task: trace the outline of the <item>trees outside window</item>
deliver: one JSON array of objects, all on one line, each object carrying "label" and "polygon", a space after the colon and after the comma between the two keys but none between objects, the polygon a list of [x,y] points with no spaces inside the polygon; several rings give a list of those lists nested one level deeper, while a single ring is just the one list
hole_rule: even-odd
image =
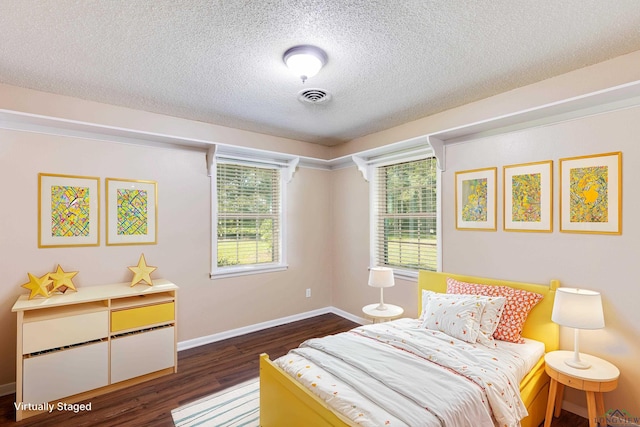
[{"label": "trees outside window", "polygon": [[280,259],[281,191],[280,169],[258,167],[229,163],[219,163],[216,169],[217,210],[216,214],[217,256],[217,268],[278,263]]},{"label": "trees outside window", "polygon": [[375,167],[376,190],[374,196],[374,258],[377,265],[410,270],[423,269],[437,271],[437,180],[436,159],[432,157],[425,159]]}]

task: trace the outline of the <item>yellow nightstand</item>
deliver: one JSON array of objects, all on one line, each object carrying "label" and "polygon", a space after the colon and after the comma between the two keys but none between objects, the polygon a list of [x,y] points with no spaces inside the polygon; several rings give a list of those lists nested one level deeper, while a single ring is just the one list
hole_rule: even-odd
[{"label": "yellow nightstand", "polygon": [[580,358],[592,366],[587,369],[577,369],[566,364],[565,360],[573,358],[573,351],[553,351],[545,355],[545,370],[551,379],[544,427],[550,427],[553,416],[559,417],[565,385],[586,392],[589,423],[590,427],[597,427],[597,417],[604,414],[603,392],[614,390],[617,386],[620,372],[616,366],[602,359],[586,354],[580,354]]},{"label": "yellow nightstand", "polygon": [[372,318],[374,323],[378,322],[386,321],[394,319],[399,318],[404,312],[403,308],[395,305],[385,303],[386,309],[384,310],[378,310],[379,303],[365,305],[362,310],[364,314],[368,317]]}]

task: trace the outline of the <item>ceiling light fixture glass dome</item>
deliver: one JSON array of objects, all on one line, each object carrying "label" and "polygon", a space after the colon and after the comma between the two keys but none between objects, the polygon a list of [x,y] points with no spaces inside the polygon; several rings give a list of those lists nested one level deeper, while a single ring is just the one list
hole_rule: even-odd
[{"label": "ceiling light fixture glass dome", "polygon": [[327,62],[327,55],[323,50],[317,47],[309,45],[299,45],[291,48],[286,51],[283,56],[283,60],[287,66],[296,76],[300,77],[303,83],[309,78],[315,76],[319,71]]}]

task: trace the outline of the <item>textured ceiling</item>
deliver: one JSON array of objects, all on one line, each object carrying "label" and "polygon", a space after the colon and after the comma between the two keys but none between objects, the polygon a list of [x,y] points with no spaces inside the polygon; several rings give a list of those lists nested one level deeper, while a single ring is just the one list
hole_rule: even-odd
[{"label": "textured ceiling", "polygon": [[[441,0],[374,1],[320,0],[241,1],[237,0],[0,0],[0,79],[3,83],[316,143],[332,145],[640,49],[640,3],[636,0]],[[313,44],[327,51],[328,64],[305,84],[289,73],[282,61],[282,53],[296,44]],[[322,88],[332,95],[331,101],[317,105],[299,102],[296,94],[304,88]]]}]

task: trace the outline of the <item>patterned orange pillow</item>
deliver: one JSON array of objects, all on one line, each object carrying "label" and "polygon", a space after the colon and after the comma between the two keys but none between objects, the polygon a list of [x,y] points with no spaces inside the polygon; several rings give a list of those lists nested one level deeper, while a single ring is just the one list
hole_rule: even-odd
[{"label": "patterned orange pillow", "polygon": [[454,294],[470,294],[496,297],[501,296],[506,298],[506,302],[503,309],[502,315],[493,336],[495,339],[517,343],[523,343],[524,341],[521,335],[524,324],[531,310],[543,297],[543,295],[525,290],[512,288],[507,286],[494,286],[469,283],[456,280],[452,278],[447,278],[447,293]]}]

